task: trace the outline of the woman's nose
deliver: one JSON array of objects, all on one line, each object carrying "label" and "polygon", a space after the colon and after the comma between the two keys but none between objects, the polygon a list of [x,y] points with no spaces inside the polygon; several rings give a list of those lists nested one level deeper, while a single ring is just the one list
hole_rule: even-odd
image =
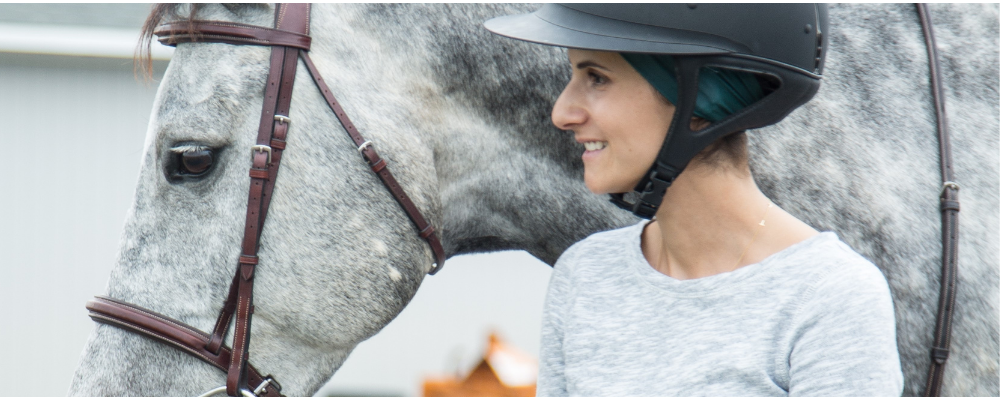
[{"label": "woman's nose", "polygon": [[575,126],[585,123],[587,118],[586,110],[579,104],[579,99],[572,89],[571,83],[562,91],[553,108],[551,118],[554,125],[561,130],[570,130]]}]

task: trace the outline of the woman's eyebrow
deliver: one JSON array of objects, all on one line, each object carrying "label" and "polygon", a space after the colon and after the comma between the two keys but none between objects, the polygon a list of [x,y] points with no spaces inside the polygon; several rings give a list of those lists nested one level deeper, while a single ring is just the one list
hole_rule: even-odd
[{"label": "woman's eyebrow", "polygon": [[577,64],[576,63],[576,68],[579,69],[584,69],[588,67],[592,67],[610,72],[611,71],[607,68],[596,63],[592,61],[583,61]]}]

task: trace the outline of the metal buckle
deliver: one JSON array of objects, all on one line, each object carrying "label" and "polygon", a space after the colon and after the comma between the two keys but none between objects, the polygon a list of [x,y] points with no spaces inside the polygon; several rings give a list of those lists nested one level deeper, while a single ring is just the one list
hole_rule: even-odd
[{"label": "metal buckle", "polygon": [[943,183],[939,198],[944,198],[946,190],[950,188],[956,191],[959,191],[960,187],[958,183],[951,181],[947,181]]},{"label": "metal buckle", "polygon": [[263,145],[255,145],[251,147],[252,151],[252,155],[257,152],[262,152],[267,153],[267,163],[269,164],[271,163],[272,155],[272,150],[269,146]]},{"label": "metal buckle", "polygon": [[[275,383],[272,377],[268,377],[255,389],[252,392],[246,389],[241,389],[240,392],[244,397],[256,397],[271,383]],[[226,386],[221,386],[211,390],[197,397],[210,397],[219,394],[225,393],[227,388]]]},{"label": "metal buckle", "polygon": [[[211,397],[220,394],[226,393],[227,386],[221,386],[211,390],[197,397]],[[246,389],[240,389],[240,393],[245,397],[258,397],[253,393]]]},{"label": "metal buckle", "polygon": [[269,377],[268,376],[255,390],[254,388],[253,394],[255,395],[259,395],[269,384],[273,382],[273,378]]},{"label": "metal buckle", "polygon": [[362,153],[363,155],[363,150],[367,147],[371,147],[373,143],[369,140],[370,141],[366,141],[359,146],[358,149],[359,153]]},{"label": "metal buckle", "polygon": [[290,124],[291,121],[289,117],[281,115],[275,115],[274,118],[275,121],[282,122],[286,124]]}]

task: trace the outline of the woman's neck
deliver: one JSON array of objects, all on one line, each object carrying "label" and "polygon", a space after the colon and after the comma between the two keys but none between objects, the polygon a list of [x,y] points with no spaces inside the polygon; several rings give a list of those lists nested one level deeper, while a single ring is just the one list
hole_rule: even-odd
[{"label": "woman's neck", "polygon": [[677,279],[695,279],[731,271],[737,268],[758,262],[771,255],[818,232],[775,206],[770,208],[771,201],[760,191],[749,172],[738,173],[730,170],[721,171],[711,167],[694,165],[680,175],[666,193],[655,219],[643,232],[643,252],[650,264],[663,273]]}]

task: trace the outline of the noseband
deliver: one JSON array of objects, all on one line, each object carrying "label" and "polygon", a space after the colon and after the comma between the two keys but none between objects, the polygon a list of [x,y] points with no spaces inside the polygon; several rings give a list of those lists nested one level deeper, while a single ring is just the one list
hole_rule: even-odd
[{"label": "noseband", "polygon": [[[358,148],[360,154],[402,207],[416,227],[420,237],[427,241],[435,255],[429,274],[434,274],[444,265],[445,253],[432,225],[427,222],[388,169],[385,161],[379,157],[372,144],[361,135],[334,97],[308,55],[311,42],[309,31],[310,6],[306,4],[277,4],[275,12],[275,29],[224,21],[185,21],[159,26],[154,32],[162,44],[174,46],[179,43],[202,42],[271,46],[270,65],[256,143],[251,149],[252,165],[249,171],[250,185],[244,235],[238,266],[226,300],[211,335],[181,322],[140,307],[100,295],[86,305],[92,319],[139,333],[183,350],[227,372],[226,385],[204,394],[211,395],[222,393],[223,389],[230,396],[280,396],[281,385],[272,377],[263,375],[248,362],[251,319],[253,312],[253,285],[261,232],[267,213],[291,121],[288,117],[298,58],[302,60],[327,103]],[[232,350],[223,344],[234,313],[236,318]]]}]

